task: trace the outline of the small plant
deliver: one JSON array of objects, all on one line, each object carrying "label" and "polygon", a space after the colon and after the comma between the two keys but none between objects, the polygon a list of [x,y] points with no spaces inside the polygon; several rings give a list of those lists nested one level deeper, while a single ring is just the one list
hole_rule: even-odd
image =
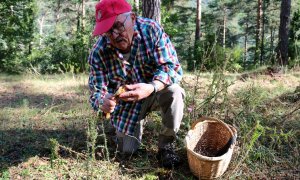
[{"label": "small plant", "polygon": [[88,118],[88,126],[86,134],[87,132],[87,146],[88,152],[90,156],[93,159],[91,160],[95,160],[95,147],[98,134],[97,131],[96,126],[96,122],[95,118]]},{"label": "small plant", "polygon": [[58,154],[59,148],[59,144],[56,139],[51,138],[49,141],[50,145],[50,149],[51,153],[50,158],[51,164],[51,168],[55,167],[54,166],[54,162],[58,157],[59,159],[59,152]]},{"label": "small plant", "polygon": [[104,145],[100,146],[97,146],[97,148],[103,148],[105,152],[106,160],[108,161],[110,160],[109,156],[109,152],[108,147],[107,137],[105,133],[105,128],[104,123],[103,119],[104,120],[102,116],[100,115],[101,122],[99,127],[102,129],[102,134],[98,136],[104,137],[103,138],[104,142]]},{"label": "small plant", "polygon": [[[87,119],[88,126],[87,131],[87,146],[88,152],[93,161],[94,159],[95,161],[95,156],[97,148],[102,148],[104,151],[105,158],[109,161],[109,153],[108,146],[107,137],[105,133],[104,117],[103,117],[102,113],[98,113],[98,115],[97,116],[93,116]],[[104,145],[96,145],[98,137],[102,137]],[[102,134],[97,133],[99,132],[102,132]],[[100,120],[100,123],[97,122]]]},{"label": "small plant", "polygon": [[7,180],[11,179],[10,176],[10,174],[8,170],[7,170],[2,171],[1,169],[0,175],[0,179]]},{"label": "small plant", "polygon": [[246,135],[242,135],[242,146],[241,144],[242,149],[240,152],[238,161],[231,173],[234,174],[240,167],[242,163],[244,163],[245,160],[249,160],[249,154],[253,149],[255,144],[265,131],[264,127],[260,124],[260,121],[256,121],[255,124],[255,126],[251,129],[250,129]]}]

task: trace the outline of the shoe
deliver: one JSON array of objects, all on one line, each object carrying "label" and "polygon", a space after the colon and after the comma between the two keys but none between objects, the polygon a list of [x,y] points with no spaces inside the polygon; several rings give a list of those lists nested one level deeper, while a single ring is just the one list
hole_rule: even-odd
[{"label": "shoe", "polygon": [[165,148],[163,148],[159,149],[157,156],[157,158],[159,161],[160,165],[166,168],[170,169],[176,167],[180,164],[181,161],[179,156],[174,152],[173,148],[169,147]]}]

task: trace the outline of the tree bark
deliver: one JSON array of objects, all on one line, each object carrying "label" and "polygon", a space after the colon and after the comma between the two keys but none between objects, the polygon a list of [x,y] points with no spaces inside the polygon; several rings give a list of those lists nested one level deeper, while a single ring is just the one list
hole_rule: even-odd
[{"label": "tree bark", "polygon": [[143,11],[142,16],[148,18],[152,19],[158,22],[159,24],[161,21],[161,11],[160,13],[161,1],[159,0],[143,0],[143,4],[142,5]]},{"label": "tree bark", "polygon": [[45,13],[42,13],[42,15],[41,19],[38,19],[39,29],[39,37],[40,35],[39,40],[39,46],[43,45],[42,44],[43,38],[42,39],[43,35],[43,31],[44,23]]},{"label": "tree bark", "polygon": [[86,30],[85,29],[85,13],[86,15],[85,11],[86,13],[85,8],[85,0],[82,0],[82,31]]},{"label": "tree bark", "polygon": [[248,22],[246,22],[245,33],[244,48],[244,55],[243,64],[244,70],[246,67],[247,57],[248,51],[247,53],[248,45],[247,43],[248,39],[248,30],[249,26]]},{"label": "tree bark", "polygon": [[261,27],[262,11],[262,0],[258,0],[257,7],[257,16],[256,33],[256,42],[255,51],[254,64],[258,64],[257,63],[260,58],[259,57],[260,55],[259,51],[261,43]]},{"label": "tree bark", "polygon": [[138,15],[139,9],[139,0],[134,0],[134,10]]},{"label": "tree bark", "polygon": [[227,62],[226,47],[226,35],[227,19],[227,9],[225,5],[222,6],[224,6],[223,9],[223,40],[222,44],[223,48],[224,60],[225,64],[224,62],[223,70],[225,70]]},{"label": "tree bark", "polygon": [[274,51],[274,37],[275,31],[273,27],[271,27],[270,32],[271,33],[270,36],[270,42],[271,56],[271,64],[274,65],[275,63],[276,56],[275,58],[276,55],[273,54],[275,54]]},{"label": "tree bark", "polygon": [[55,21],[57,25],[58,21],[59,23],[60,15],[61,1],[59,0],[57,0],[57,6],[55,10],[55,15],[56,13]]},{"label": "tree bark", "polygon": [[288,46],[289,30],[290,18],[291,4],[291,0],[282,0],[281,5],[280,21],[279,32],[279,40],[277,56],[280,65],[287,65],[288,63]]},{"label": "tree bark", "polygon": [[81,10],[80,7],[82,5],[78,3],[80,2],[76,3],[75,7],[76,7],[77,14],[76,18],[77,22],[77,32],[81,32]]},{"label": "tree bark", "polygon": [[260,64],[261,66],[264,62],[263,63],[264,48],[264,40],[265,30],[264,32],[265,24],[265,0],[264,0],[262,6],[262,26],[261,35],[261,39],[260,54]]},{"label": "tree bark", "polygon": [[195,43],[200,40],[201,34],[201,0],[197,0],[197,9],[196,24],[195,39]]},{"label": "tree bark", "polygon": [[226,8],[224,5],[223,12],[223,42],[222,43],[224,52],[225,54],[226,42],[226,25],[227,27],[226,23],[227,25],[227,20],[226,16],[227,16],[226,12]]}]

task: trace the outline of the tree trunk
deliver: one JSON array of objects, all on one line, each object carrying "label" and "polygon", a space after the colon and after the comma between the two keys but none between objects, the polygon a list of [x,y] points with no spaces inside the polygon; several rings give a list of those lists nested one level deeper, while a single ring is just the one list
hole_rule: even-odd
[{"label": "tree trunk", "polygon": [[282,0],[281,5],[280,21],[279,32],[279,40],[277,56],[280,65],[287,65],[288,63],[288,41],[290,18],[291,4],[291,0]]},{"label": "tree trunk", "polygon": [[225,70],[227,62],[226,49],[226,35],[227,19],[227,9],[225,5],[224,4],[223,11],[223,40],[222,44],[223,48],[224,60],[225,64],[224,62],[223,70]]},{"label": "tree trunk", "polygon": [[274,65],[275,64],[275,60],[276,58],[274,54],[275,54],[274,51],[274,37],[275,31],[273,27],[271,27],[270,32],[271,30],[270,38],[270,42],[271,56],[271,64]]},{"label": "tree trunk", "polygon": [[39,46],[43,45],[42,44],[43,38],[42,39],[43,35],[43,31],[44,23],[45,13],[42,13],[42,16],[39,20],[38,18],[39,30],[39,37],[40,35],[39,40]]},{"label": "tree trunk", "polygon": [[80,7],[81,5],[77,3],[76,4],[75,6],[77,10],[77,17],[76,15],[77,25],[77,32],[81,32],[81,11]]},{"label": "tree trunk", "polygon": [[201,34],[201,0],[197,0],[197,9],[196,24],[195,39],[195,43],[200,40]]},{"label": "tree trunk", "polygon": [[10,6],[11,16],[14,16],[14,6],[12,5]]},{"label": "tree trunk", "polygon": [[244,70],[246,67],[247,57],[248,51],[247,53],[248,45],[247,43],[248,39],[248,31],[249,25],[247,21],[246,23],[245,33],[244,48],[244,55],[243,64]]},{"label": "tree trunk", "polygon": [[257,63],[260,58],[259,57],[260,55],[259,51],[261,43],[261,27],[262,11],[262,0],[258,0],[257,7],[257,16],[256,33],[256,42],[255,51],[254,64],[258,64]]},{"label": "tree trunk", "polygon": [[57,6],[55,10],[55,14],[56,14],[55,20],[56,24],[57,24],[60,18],[60,11],[59,13],[61,6],[61,1],[59,0],[57,0]]},{"label": "tree trunk", "polygon": [[82,31],[86,30],[85,29],[85,13],[86,15],[85,10],[85,0],[82,0]]},{"label": "tree trunk", "polygon": [[264,49],[264,40],[265,30],[264,32],[265,24],[265,0],[264,0],[262,6],[262,26],[261,35],[261,39],[260,54],[260,64],[261,66],[264,62],[263,63],[264,59],[263,61]]},{"label": "tree trunk", "polygon": [[[197,6],[196,23],[195,35],[194,48],[194,58],[195,62],[194,60],[193,70],[197,69],[195,67],[199,65],[200,63],[201,65],[201,55],[199,54],[198,47],[200,47],[200,43],[198,42],[200,42],[201,34],[201,0],[197,0]],[[197,61],[197,65],[196,63]]]},{"label": "tree trunk", "polygon": [[134,10],[138,15],[139,9],[139,0],[134,0]]},{"label": "tree trunk", "polygon": [[158,22],[159,24],[161,20],[161,11],[160,13],[161,1],[159,0],[143,0],[143,4],[142,5],[143,11],[142,16],[148,18],[152,19]]},{"label": "tree trunk", "polygon": [[226,15],[227,17],[226,13],[226,9],[224,6],[223,11],[223,42],[222,43],[224,52],[225,54],[226,42],[226,24],[227,22]]}]

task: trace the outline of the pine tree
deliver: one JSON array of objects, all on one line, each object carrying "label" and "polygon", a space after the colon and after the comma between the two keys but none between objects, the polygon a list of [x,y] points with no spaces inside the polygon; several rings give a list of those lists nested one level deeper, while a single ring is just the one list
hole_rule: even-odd
[{"label": "pine tree", "polygon": [[278,60],[280,65],[288,65],[288,51],[289,41],[288,43],[289,33],[290,16],[291,8],[291,0],[282,0],[281,5],[280,21],[279,32],[279,37],[278,50],[277,54]]},{"label": "pine tree", "polygon": [[142,16],[145,17],[155,20],[160,23],[161,21],[161,11],[160,13],[161,1],[159,0],[143,0],[143,5],[142,3],[143,10],[142,8],[143,13],[142,11]]}]

